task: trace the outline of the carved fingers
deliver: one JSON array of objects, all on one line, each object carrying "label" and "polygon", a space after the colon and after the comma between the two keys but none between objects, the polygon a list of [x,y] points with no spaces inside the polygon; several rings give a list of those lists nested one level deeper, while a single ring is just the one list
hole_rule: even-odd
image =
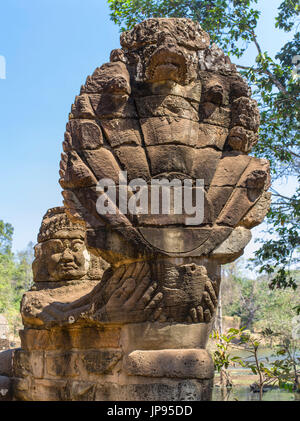
[{"label": "carved fingers", "polygon": [[203,296],[204,303],[206,308],[204,312],[204,321],[206,322],[210,322],[215,312],[218,303],[218,299],[216,294],[216,290],[215,290],[211,281],[207,281],[205,285],[205,287],[206,291],[204,291]]},{"label": "carved fingers", "polygon": [[203,294],[203,299],[206,306],[209,311],[213,314],[214,310],[214,308],[215,308],[211,298],[208,292],[204,291]]},{"label": "carved fingers", "polygon": [[197,306],[196,310],[197,312],[197,317],[200,322],[203,321],[203,310],[202,306]]},{"label": "carved fingers", "polygon": [[157,283],[154,283],[149,289],[147,296],[147,299],[149,299],[149,304],[145,307],[145,311],[150,313],[151,317],[150,316],[151,320],[156,321],[160,318],[163,309],[161,305],[162,297],[163,299],[163,293],[161,292],[156,293],[153,298],[151,298],[157,287]]},{"label": "carved fingers", "polygon": [[116,311],[121,311],[121,309],[129,298],[130,296],[133,292],[135,288],[135,280],[131,277],[126,279],[125,280],[120,287],[115,290],[115,291],[111,296],[106,304],[106,311],[108,312],[118,310]]},{"label": "carved fingers", "polygon": [[202,298],[201,305],[195,306],[190,308],[187,320],[192,323],[210,322],[215,312],[218,302],[216,287],[210,280],[205,282],[205,290],[203,293]]},{"label": "carved fingers", "polygon": [[134,278],[131,277],[126,279],[121,287],[116,291],[115,295],[115,299],[119,301],[119,304],[123,305],[129,298],[133,293],[134,292],[136,283]]},{"label": "carved fingers", "polygon": [[115,293],[117,289],[121,287],[124,281],[131,276],[133,269],[131,266],[127,267],[123,265],[116,269],[113,274],[110,278],[107,285],[107,295],[110,296]]},{"label": "carved fingers", "polygon": [[136,288],[133,294],[130,298],[125,305],[128,310],[150,310],[155,309],[162,298],[163,294],[161,293],[154,295],[157,288],[157,283],[155,282],[152,283],[151,278],[145,277]]},{"label": "carved fingers", "polygon": [[[134,279],[134,286],[131,292],[128,296],[125,305],[126,310],[143,309],[148,304],[151,295],[153,291],[153,286],[150,285],[151,281],[150,277],[148,276],[149,272],[149,267],[146,265],[137,264],[135,269],[132,275],[132,279]],[[123,283],[126,284],[127,280]]]},{"label": "carved fingers", "polygon": [[121,319],[131,319],[136,320],[142,318],[144,319],[150,316],[156,320],[159,316],[162,310],[158,307],[162,299],[162,293],[155,294],[157,287],[157,283],[152,281],[149,275],[150,272],[149,265],[145,263],[136,263],[135,265],[131,265],[130,271],[126,270],[121,275],[119,281],[116,280],[117,276],[114,279],[115,285],[118,285],[114,292],[109,299],[105,306],[107,315],[109,319],[115,319],[119,317]]},{"label": "carved fingers", "polygon": [[195,323],[199,323],[204,321],[203,313],[203,309],[202,306],[198,305],[200,306],[194,307],[189,310],[188,321]]},{"label": "carved fingers", "polygon": [[205,288],[210,297],[210,298],[213,303],[215,308],[217,305],[218,301],[217,297],[216,292],[213,286],[213,283],[209,281],[208,280],[205,284]]}]

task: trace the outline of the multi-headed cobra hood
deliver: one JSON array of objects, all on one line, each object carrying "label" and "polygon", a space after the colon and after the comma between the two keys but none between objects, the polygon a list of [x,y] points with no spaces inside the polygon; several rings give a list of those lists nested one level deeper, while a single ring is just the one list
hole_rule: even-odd
[{"label": "multi-headed cobra hood", "polygon": [[[246,155],[258,140],[259,114],[256,102],[250,98],[250,91],[246,83],[229,59],[215,44],[210,46],[209,36],[201,29],[200,25],[188,19],[150,19],[135,26],[132,30],[121,35],[121,49],[112,50],[111,61],[96,69],[92,76],[88,76],[73,104],[63,144],[64,151],[60,167],[60,183],[63,189],[64,203],[71,219],[85,221],[89,246],[99,250],[102,255],[111,262],[125,258],[157,253],[172,256],[225,256],[217,252],[228,237],[235,235],[246,239],[239,253],[250,239],[248,230],[261,222],[269,207],[269,166],[268,161]],[[127,172],[128,182],[134,179],[142,179],[150,185],[153,179],[191,179],[196,189],[196,180],[203,180],[204,204],[204,217],[199,225],[186,225],[186,214],[150,214],[133,215],[122,211],[118,201],[115,205],[115,213],[100,215],[96,206],[100,194],[97,188],[98,181],[104,178],[112,179],[119,190],[120,171]]]}]

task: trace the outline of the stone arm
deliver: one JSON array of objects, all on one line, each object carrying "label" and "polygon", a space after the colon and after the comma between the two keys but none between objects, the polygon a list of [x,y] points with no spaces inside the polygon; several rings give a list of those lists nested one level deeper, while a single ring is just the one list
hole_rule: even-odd
[{"label": "stone arm", "polygon": [[101,322],[111,321],[124,323],[158,319],[162,311],[160,304],[163,294],[160,292],[156,294],[157,287],[157,283],[151,281],[149,274],[149,266],[144,263],[138,263],[125,267],[121,267],[115,270],[113,274],[109,271],[104,278],[90,293],[71,303],[51,302],[43,302],[43,295],[39,292],[29,292],[23,297],[22,304],[22,314],[40,319],[44,323],[73,323],[80,319],[94,320]]}]

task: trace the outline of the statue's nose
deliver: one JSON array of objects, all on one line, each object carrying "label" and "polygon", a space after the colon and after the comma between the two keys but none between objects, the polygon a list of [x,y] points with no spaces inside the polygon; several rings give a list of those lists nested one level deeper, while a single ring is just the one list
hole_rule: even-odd
[{"label": "statue's nose", "polygon": [[71,253],[69,248],[66,248],[63,253],[61,259],[62,261],[66,262],[71,261],[73,260],[73,256],[72,253]]}]

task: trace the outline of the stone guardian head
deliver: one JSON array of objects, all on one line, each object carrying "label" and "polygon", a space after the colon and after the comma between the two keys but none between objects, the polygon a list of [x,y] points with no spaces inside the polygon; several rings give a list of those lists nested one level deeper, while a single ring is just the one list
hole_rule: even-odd
[{"label": "stone guardian head", "polygon": [[86,247],[85,242],[85,228],[81,225],[72,223],[67,216],[63,207],[57,207],[48,210],[43,219],[38,238],[38,243],[35,247],[35,258],[33,265],[34,280],[37,282],[42,281],[56,281],[75,280],[83,278],[86,276],[90,268],[91,256]]}]

